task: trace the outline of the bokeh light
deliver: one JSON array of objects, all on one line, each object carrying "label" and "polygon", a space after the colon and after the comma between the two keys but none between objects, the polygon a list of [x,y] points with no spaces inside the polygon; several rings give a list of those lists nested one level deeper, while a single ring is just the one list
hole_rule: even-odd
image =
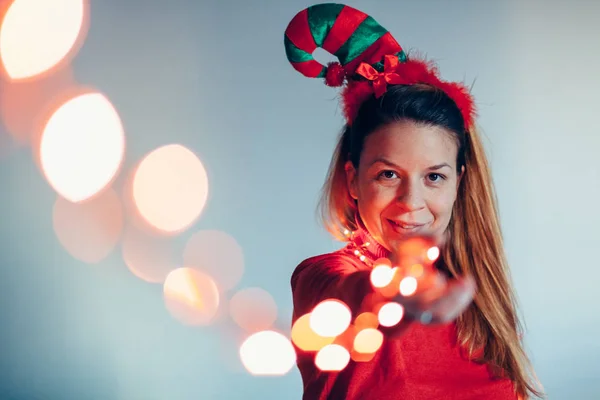
[{"label": "bokeh light", "polygon": [[397,255],[398,261],[401,267],[407,267],[416,263],[430,263],[431,261],[428,256],[430,249],[435,246],[432,238],[428,237],[422,237],[418,236],[416,237],[412,237],[400,243],[397,249]]},{"label": "bokeh light", "polygon": [[187,267],[175,269],[168,274],[165,280],[163,293],[167,309],[171,313],[174,318],[187,325],[207,325],[211,323],[219,307],[219,301],[220,295],[216,284],[210,276],[200,271]]},{"label": "bokeh light", "polygon": [[238,284],[244,273],[244,257],[242,248],[232,236],[224,232],[215,230],[203,230],[195,233],[190,237],[185,246],[183,254],[184,264],[205,271],[213,277],[221,290],[226,291],[232,289]]},{"label": "bokeh light", "polygon": [[315,364],[320,370],[333,372],[343,370],[348,364],[350,360],[350,352],[345,348],[337,344],[331,344],[322,348],[317,354],[315,358]]},{"label": "bokeh light", "polygon": [[52,114],[65,100],[73,97],[73,92],[82,90],[77,87],[72,68],[62,68],[40,79],[20,81],[0,81],[0,114],[4,125],[17,144],[31,146],[35,155],[35,161],[41,168],[41,163],[39,159],[39,146],[45,125]]},{"label": "bokeh light", "polygon": [[386,265],[375,265],[371,271],[370,278],[372,285],[377,288],[382,288],[388,285],[392,282],[395,273],[397,269]]},{"label": "bokeh light", "polygon": [[74,258],[87,263],[98,263],[108,256],[116,246],[121,235],[123,227],[123,212],[119,197],[113,190],[109,188],[99,196],[87,202],[81,203],[72,203],[58,196],[53,209],[53,226],[58,239],[61,244]]},{"label": "bokeh light", "polygon": [[374,328],[367,328],[358,332],[358,333],[355,337],[353,345],[354,350],[360,353],[369,354],[377,352],[383,343],[384,337],[382,333],[378,330]]},{"label": "bokeh light", "polygon": [[164,237],[175,238],[177,235],[167,235],[162,231],[151,225],[148,222],[140,213],[135,202],[133,195],[133,183],[135,174],[139,165],[139,161],[132,166],[128,166],[127,171],[122,175],[121,184],[121,195],[126,217],[128,224],[135,228],[135,229],[152,237]]},{"label": "bokeh light", "polygon": [[66,102],[54,113],[46,125],[42,137],[40,146],[41,162],[46,178],[55,191],[71,202],[78,202],[86,200],[97,194],[113,180],[120,168],[124,154],[125,141],[123,127],[116,110],[105,96],[99,93],[88,93],[77,96]]},{"label": "bokeh light", "polygon": [[363,312],[355,318],[354,326],[359,330],[370,328],[375,328],[379,325],[379,321],[377,315],[371,312]]},{"label": "bokeh light", "polygon": [[122,241],[121,247],[123,259],[128,268],[134,275],[143,280],[150,283],[163,283],[168,273],[177,267],[174,252],[174,247],[169,238],[153,235],[138,229],[133,226],[128,226],[125,230]]},{"label": "bokeh light", "polygon": [[430,261],[436,261],[440,254],[440,250],[439,247],[435,246],[432,247],[427,250],[427,256]]},{"label": "bokeh light", "polygon": [[373,263],[373,267],[382,266],[387,266],[391,268],[392,266],[392,265],[391,261],[387,258],[380,258],[374,261],[376,262]]},{"label": "bokeh light", "polygon": [[404,296],[410,296],[414,294],[416,292],[417,288],[417,280],[415,277],[411,276],[407,276],[402,279],[399,286],[399,292]]},{"label": "bokeh light", "polygon": [[33,77],[47,71],[63,61],[67,61],[67,55],[74,55],[78,43],[82,43],[86,28],[87,1],[81,0],[14,0],[5,14],[0,31],[0,56],[5,70],[8,76],[13,79],[23,79]]},{"label": "bokeh light", "polygon": [[353,349],[351,349],[350,354],[352,360],[358,363],[361,362],[368,362],[374,359],[376,353],[360,353]]},{"label": "bokeh light", "polygon": [[399,303],[393,302],[389,302],[382,305],[378,312],[378,317],[380,325],[386,327],[390,327],[394,326],[399,323],[402,319],[404,314],[404,308]]},{"label": "bokeh light", "polygon": [[279,376],[287,374],[293,367],[296,361],[296,354],[291,343],[286,337],[279,333],[274,331],[262,331],[254,334],[244,341],[240,348],[240,358],[244,366],[249,373],[253,375],[262,375]]},{"label": "bokeh light", "polygon": [[145,156],[136,169],[133,180],[133,198],[141,216],[151,225],[159,230],[169,234],[181,233],[197,220],[204,208],[208,197],[208,176],[202,163],[192,151],[180,144],[170,144],[156,149]]},{"label": "bokeh light", "polygon": [[419,278],[423,276],[425,270],[422,264],[413,264],[409,269],[408,274],[413,277],[418,279]]},{"label": "bokeh light", "polygon": [[347,305],[340,301],[332,299],[321,302],[314,308],[310,315],[310,326],[313,331],[319,335],[326,337],[337,336],[343,333],[349,326],[351,322],[352,316],[351,312]]},{"label": "bokeh light", "polygon": [[247,288],[239,291],[230,299],[229,304],[230,313],[233,320],[244,330],[248,332],[256,332],[270,329],[277,319],[277,306],[272,296],[267,292],[260,288]]},{"label": "bokeh light", "polygon": [[311,351],[316,352],[320,350],[327,345],[333,343],[336,337],[335,336],[329,337],[323,337],[314,332],[310,326],[310,313],[307,313],[296,319],[292,327],[291,336],[293,343],[300,349],[307,352]]}]

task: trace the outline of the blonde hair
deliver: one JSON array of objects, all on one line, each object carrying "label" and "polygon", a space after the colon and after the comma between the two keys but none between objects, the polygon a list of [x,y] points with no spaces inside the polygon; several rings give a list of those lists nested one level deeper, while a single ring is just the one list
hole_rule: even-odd
[{"label": "blonde hair", "polygon": [[[443,261],[453,277],[468,275],[474,276],[478,290],[473,303],[457,320],[458,341],[476,361],[487,364],[497,376],[508,377],[514,384],[516,392],[525,400],[531,396],[544,397],[532,366],[522,345],[520,334],[522,327],[517,314],[517,303],[513,290],[504,249],[497,208],[497,201],[485,151],[478,132],[474,129],[466,133],[463,158],[465,169],[460,185],[451,220],[448,228],[449,240],[442,253]],[[357,229],[355,220],[357,207],[349,192],[346,179],[345,164],[350,159],[347,142],[351,129],[347,126],[339,140],[332,159],[319,204],[320,214],[326,228],[339,240],[348,240],[343,233],[345,229],[352,231]],[[477,350],[484,350],[479,358],[473,356]],[[362,132],[363,138],[370,132]]]}]

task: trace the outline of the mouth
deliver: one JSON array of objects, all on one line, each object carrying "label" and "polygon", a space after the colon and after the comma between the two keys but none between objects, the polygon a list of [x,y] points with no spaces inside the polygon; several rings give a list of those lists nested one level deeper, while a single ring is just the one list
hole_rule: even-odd
[{"label": "mouth", "polygon": [[401,221],[396,221],[387,219],[388,221],[395,232],[403,234],[414,233],[418,233],[426,224],[409,223]]}]

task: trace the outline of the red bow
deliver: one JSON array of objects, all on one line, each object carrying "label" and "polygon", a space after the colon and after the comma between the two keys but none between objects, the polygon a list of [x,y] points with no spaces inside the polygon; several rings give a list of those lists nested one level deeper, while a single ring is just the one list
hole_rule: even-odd
[{"label": "red bow", "polygon": [[399,84],[403,83],[402,77],[395,72],[397,67],[399,64],[399,60],[397,56],[391,55],[386,55],[384,58],[384,71],[380,73],[371,65],[363,62],[358,67],[356,71],[358,74],[371,81],[373,81],[373,87],[376,99],[380,97],[386,92],[388,84]]}]

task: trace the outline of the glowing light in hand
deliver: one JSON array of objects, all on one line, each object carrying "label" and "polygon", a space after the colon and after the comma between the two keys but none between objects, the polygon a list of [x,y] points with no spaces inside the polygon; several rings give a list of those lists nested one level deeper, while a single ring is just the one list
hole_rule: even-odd
[{"label": "glowing light in hand", "polygon": [[377,352],[383,343],[384,337],[382,333],[378,330],[373,328],[366,328],[368,329],[361,330],[356,336],[354,340],[353,346],[356,351],[360,353],[368,354]]},{"label": "glowing light in hand", "polygon": [[401,282],[400,281],[399,289],[400,293],[404,296],[410,296],[414,294],[416,292],[417,288],[417,280],[415,277],[409,276],[404,278],[403,278]]},{"label": "glowing light in hand", "polygon": [[310,315],[310,328],[316,333],[321,336],[328,337],[337,336],[341,334],[349,327],[352,317],[351,312],[347,305],[337,300],[325,300],[315,307]]},{"label": "glowing light in hand", "polygon": [[404,314],[404,308],[398,303],[394,302],[390,302],[383,305],[380,309],[378,313],[379,323],[383,326],[388,327],[392,327],[400,322]]},{"label": "glowing light in hand", "polygon": [[347,366],[350,360],[350,352],[342,346],[335,344],[330,344],[321,349],[317,354],[315,358],[315,364],[321,371],[341,371]]}]

